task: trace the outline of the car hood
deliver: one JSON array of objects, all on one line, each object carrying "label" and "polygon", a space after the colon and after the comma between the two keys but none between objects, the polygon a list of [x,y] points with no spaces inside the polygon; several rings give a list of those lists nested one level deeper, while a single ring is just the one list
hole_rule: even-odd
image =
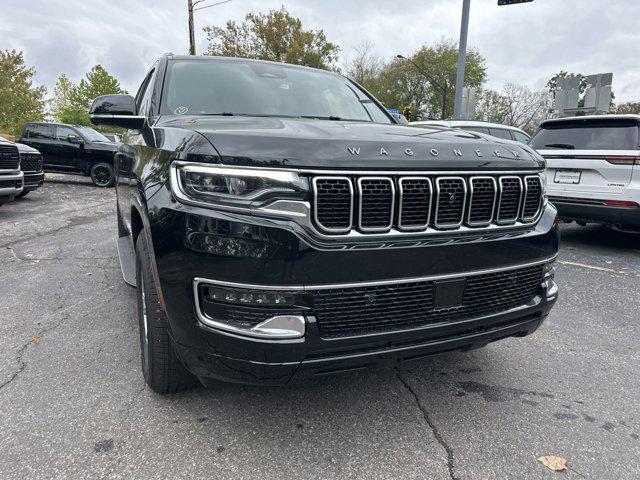
[{"label": "car hood", "polygon": [[19,143],[14,144],[17,146],[20,153],[25,154],[40,154],[40,152],[36,149],[27,145]]},{"label": "car hood", "polygon": [[267,165],[306,168],[327,169],[349,168],[368,169],[440,169],[444,170],[475,169],[523,169],[540,168],[543,162],[540,156],[527,146],[465,131],[440,127],[425,128],[358,122],[320,120],[276,117],[249,117],[196,116],[190,117],[160,117],[154,126],[158,132],[165,128],[175,128],[193,130],[204,136],[215,147],[224,163],[231,164],[261,166]]}]

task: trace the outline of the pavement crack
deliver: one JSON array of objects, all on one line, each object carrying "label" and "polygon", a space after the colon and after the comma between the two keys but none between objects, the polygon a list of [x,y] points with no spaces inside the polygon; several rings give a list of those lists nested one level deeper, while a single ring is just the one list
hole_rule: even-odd
[{"label": "pavement crack", "polygon": [[425,406],[423,406],[418,395],[408,382],[401,374],[398,368],[396,368],[396,375],[406,389],[412,396],[418,408],[422,413],[424,420],[431,430],[434,436],[438,442],[445,451],[447,456],[447,465],[449,476],[451,480],[459,480],[455,473],[455,467],[454,454],[453,450],[443,437],[441,433],[433,421],[428,411]]}]

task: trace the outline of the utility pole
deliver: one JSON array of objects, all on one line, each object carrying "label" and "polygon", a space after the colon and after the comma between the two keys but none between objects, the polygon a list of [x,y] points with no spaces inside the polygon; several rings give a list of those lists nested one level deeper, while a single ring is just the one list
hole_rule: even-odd
[{"label": "utility pole", "polygon": [[194,13],[193,4],[193,0],[187,0],[188,6],[188,15],[189,37],[189,45],[190,43],[189,52],[190,55],[196,55],[195,46],[195,39],[194,24],[193,11]]},{"label": "utility pole", "polygon": [[209,5],[193,8],[199,4],[209,0],[187,0],[188,10],[189,41],[190,46],[189,49],[189,55],[196,55],[195,44],[194,14],[195,10],[196,11],[204,9],[231,2],[233,0],[226,0],[222,1]]},{"label": "utility pole", "polygon": [[467,42],[470,6],[470,0],[463,0],[462,16],[460,36],[458,54],[455,93],[454,113],[453,118],[456,119],[460,118],[462,105],[462,96],[464,84],[464,79],[466,59]]}]

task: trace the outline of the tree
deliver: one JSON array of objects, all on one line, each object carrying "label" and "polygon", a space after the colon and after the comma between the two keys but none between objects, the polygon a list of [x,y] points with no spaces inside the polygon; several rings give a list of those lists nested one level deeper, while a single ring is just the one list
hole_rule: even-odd
[{"label": "tree", "polygon": [[[440,118],[442,107],[442,91],[435,86],[412,64],[406,60],[397,58],[386,64],[380,73],[378,85],[371,91],[389,107],[410,106],[413,115],[419,118],[427,117]],[[442,87],[446,82],[448,86],[445,117],[449,117],[453,112],[455,93],[455,82],[457,67],[457,44],[452,40],[444,39],[431,46],[424,46],[412,55],[411,59],[434,80]],[[476,51],[472,49],[467,52],[465,72],[465,86],[481,89],[486,80],[486,60]]]},{"label": "tree", "polygon": [[533,132],[540,122],[550,117],[552,97],[546,90],[534,91],[525,86],[513,84],[506,84],[502,91],[486,90],[481,93],[477,108],[477,119],[518,127],[528,132]]},{"label": "tree", "polygon": [[214,55],[251,58],[296,64],[326,69],[334,69],[339,47],[327,40],[323,30],[304,30],[300,19],[291,16],[283,6],[280,10],[271,10],[266,13],[248,13],[241,25],[233,21],[228,21],[225,27],[208,26],[204,28],[209,44],[207,53]]},{"label": "tree", "polygon": [[0,131],[16,135],[20,133],[27,122],[42,120],[44,116],[46,90],[44,86],[34,86],[32,80],[36,72],[34,68],[25,66],[22,52],[14,50],[0,51]]},{"label": "tree", "polygon": [[623,103],[617,106],[615,113],[620,114],[640,114],[640,100],[635,102],[629,102]]},{"label": "tree", "polygon": [[376,90],[384,64],[385,63],[371,52],[374,46],[370,41],[363,41],[359,46],[355,48],[356,56],[351,60],[346,62],[345,72],[348,77],[370,91]]},{"label": "tree", "polygon": [[63,73],[58,79],[51,102],[51,113],[58,122],[79,125],[91,125],[87,112],[94,98],[102,95],[126,93],[120,86],[119,82],[100,65],[95,65],[77,85],[73,84]]}]

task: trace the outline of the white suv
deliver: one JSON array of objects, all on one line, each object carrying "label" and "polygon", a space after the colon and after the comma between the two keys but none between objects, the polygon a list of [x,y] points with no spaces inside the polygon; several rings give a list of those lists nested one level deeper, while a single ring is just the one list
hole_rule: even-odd
[{"label": "white suv", "polygon": [[549,199],[558,209],[561,218],[585,223],[589,222],[605,224],[625,230],[640,230],[640,115],[606,115],[577,117],[549,120],[542,123],[529,144],[547,160],[547,194]]},{"label": "white suv", "polygon": [[425,121],[413,121],[409,125],[415,127],[442,126],[452,128],[457,128],[469,131],[491,135],[495,137],[515,141],[527,144],[530,138],[528,134],[522,130],[518,128],[506,125],[482,121],[462,120],[429,120]]}]

